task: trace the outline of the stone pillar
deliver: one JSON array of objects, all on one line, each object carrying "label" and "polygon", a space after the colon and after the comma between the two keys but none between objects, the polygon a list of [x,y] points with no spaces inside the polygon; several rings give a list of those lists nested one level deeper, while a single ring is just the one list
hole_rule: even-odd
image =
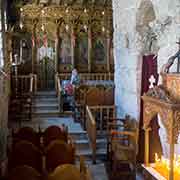
[{"label": "stone pillar", "polygon": [[110,33],[108,30],[107,35],[107,55],[106,53],[107,59],[107,71],[110,72],[110,61],[111,53],[110,55],[111,51],[111,40]]},{"label": "stone pillar", "polygon": [[36,69],[37,71],[36,67],[37,63],[37,51],[36,36],[36,23],[34,23],[32,33],[32,73],[35,74],[36,74]]},{"label": "stone pillar", "polygon": [[71,60],[72,68],[75,68],[75,46],[76,40],[74,28],[72,25],[71,32]]},{"label": "stone pillar", "polygon": [[89,25],[88,30],[88,72],[90,73],[92,70],[92,35],[91,28]]}]

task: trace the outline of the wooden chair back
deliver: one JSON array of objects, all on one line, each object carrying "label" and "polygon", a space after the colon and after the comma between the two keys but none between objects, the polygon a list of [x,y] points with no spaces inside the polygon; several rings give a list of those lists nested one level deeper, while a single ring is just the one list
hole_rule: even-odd
[{"label": "wooden chair back", "polygon": [[81,178],[81,174],[79,169],[75,165],[69,164],[63,164],[65,165],[61,165],[56,168],[53,173],[49,175],[48,180],[82,180]]},{"label": "wooden chair back", "polygon": [[137,145],[138,139],[138,130],[137,121],[134,119],[130,118],[130,116],[126,116],[124,120],[108,123],[108,132],[107,130],[108,138],[108,151],[107,153],[110,160],[112,164],[113,172],[114,173],[119,175],[122,173],[117,171],[118,163],[128,164],[131,168],[131,171],[126,172],[126,174],[133,175],[133,177],[135,177],[136,171],[136,159],[137,151],[138,143]]},{"label": "wooden chair back", "polygon": [[33,168],[29,166],[25,165],[24,166],[20,166],[13,169],[9,174],[7,179],[10,180],[42,180],[42,176],[40,175],[38,171],[37,171]]},{"label": "wooden chair back", "polygon": [[40,172],[42,171],[42,154],[40,150],[33,144],[27,141],[20,141],[15,144],[10,155],[10,169],[17,167],[17,166],[26,165],[33,167],[35,169]]},{"label": "wooden chair back", "polygon": [[115,101],[114,103],[114,88],[112,87],[108,88],[104,91],[104,100],[103,105],[114,105]]},{"label": "wooden chair back", "polygon": [[76,87],[74,96],[76,104],[81,104],[85,102],[85,99],[86,93],[88,90],[88,86],[84,85],[80,85],[79,87]]},{"label": "wooden chair back", "polygon": [[46,168],[48,171],[52,171],[57,167],[60,165],[65,164],[73,164],[75,159],[75,152],[74,148],[70,145],[62,141],[58,140],[53,140],[55,141],[51,142],[45,150],[46,162]]},{"label": "wooden chair back", "polygon": [[99,105],[103,104],[104,98],[103,93],[103,89],[95,87],[90,88],[87,92],[86,97],[86,105],[93,106]]},{"label": "wooden chair back", "polygon": [[30,142],[35,145],[35,146],[40,147],[40,137],[38,133],[34,131],[34,129],[30,127],[23,127],[19,129],[17,133],[16,134],[13,130],[12,138],[13,136],[13,144],[15,144],[19,141],[24,140]]},{"label": "wooden chair back", "polygon": [[44,131],[43,136],[43,143],[45,147],[49,145],[52,141],[57,139],[59,140],[63,140],[61,141],[67,142],[68,138],[68,134],[65,128],[66,127],[61,127],[53,125],[54,126],[50,126]]}]

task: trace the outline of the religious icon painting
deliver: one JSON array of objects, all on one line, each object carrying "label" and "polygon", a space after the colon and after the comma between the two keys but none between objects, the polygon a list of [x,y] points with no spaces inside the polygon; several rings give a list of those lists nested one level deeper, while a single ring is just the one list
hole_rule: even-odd
[{"label": "religious icon painting", "polygon": [[106,62],[106,52],[105,41],[101,38],[97,38],[99,39],[95,39],[93,45],[93,52],[92,50],[93,54],[93,57],[95,64],[105,64]]},{"label": "religious icon painting", "polygon": [[82,36],[80,36],[77,38],[75,52],[75,56],[78,63],[87,64],[88,62],[88,37],[84,35]]},{"label": "religious icon painting", "polygon": [[64,34],[61,40],[60,55],[59,53],[60,59],[60,63],[65,64],[71,64],[71,40],[69,35],[68,34]]}]

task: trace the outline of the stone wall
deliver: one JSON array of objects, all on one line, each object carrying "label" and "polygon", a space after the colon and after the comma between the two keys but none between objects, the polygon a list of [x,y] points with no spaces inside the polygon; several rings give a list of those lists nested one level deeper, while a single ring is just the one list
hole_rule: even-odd
[{"label": "stone wall", "polygon": [[[116,104],[118,107],[118,114],[120,117],[127,113],[138,119],[139,119],[140,90],[141,84],[142,56],[142,55],[147,54],[153,53],[158,55],[158,70],[160,73],[161,66],[167,61],[168,57],[172,55],[177,51],[178,47],[176,42],[180,36],[180,1],[178,0],[132,0],[127,1],[121,0],[113,0],[113,4],[114,32],[114,44],[115,66],[116,99]],[[156,36],[157,40],[154,40]]]},{"label": "stone wall", "polygon": [[[116,104],[118,108],[118,116],[121,117],[127,113],[134,117],[134,118],[139,119],[140,110],[140,102],[141,80],[142,60],[142,56],[146,54],[156,54],[158,57],[158,72],[160,73],[161,68],[163,64],[167,62],[168,58],[176,53],[178,49],[178,45],[176,43],[180,37],[180,0],[130,0],[126,1],[122,0],[113,0],[114,36],[114,46],[115,64]],[[159,119],[160,128],[159,132],[163,146],[163,150],[164,154],[167,154],[169,146],[165,142],[166,133],[164,127]],[[176,145],[175,150],[180,149]],[[158,83],[161,84],[161,77]],[[174,71],[175,67],[171,69]]]}]

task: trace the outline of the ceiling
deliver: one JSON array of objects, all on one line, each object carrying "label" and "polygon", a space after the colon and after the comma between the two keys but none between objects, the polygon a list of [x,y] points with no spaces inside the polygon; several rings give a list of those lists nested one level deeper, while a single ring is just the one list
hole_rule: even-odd
[{"label": "ceiling", "polygon": [[67,6],[78,5],[87,6],[91,5],[98,6],[112,6],[112,0],[23,0],[24,5],[25,4],[29,4],[30,2],[30,4],[34,3],[42,5],[56,5]]}]

